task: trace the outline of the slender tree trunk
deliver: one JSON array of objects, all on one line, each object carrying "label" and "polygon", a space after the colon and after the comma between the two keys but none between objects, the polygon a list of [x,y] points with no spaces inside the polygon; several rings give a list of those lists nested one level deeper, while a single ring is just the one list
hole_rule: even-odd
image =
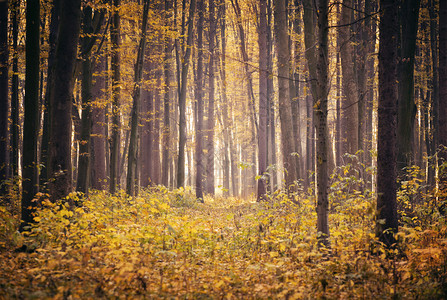
[{"label": "slender tree trunk", "polygon": [[392,0],[380,0],[380,7],[383,12],[380,19],[379,30],[380,37],[379,54],[379,74],[378,125],[378,146],[377,169],[377,214],[376,233],[382,242],[389,246],[393,244],[395,240],[393,235],[397,230],[398,226],[396,201],[397,183],[396,161],[397,155],[396,133],[397,127],[397,101],[398,97],[397,92],[397,62],[398,12],[397,3]]},{"label": "slender tree trunk", "polygon": [[447,5],[446,1],[440,1],[439,6],[439,95],[438,118],[438,140],[440,148],[439,157],[439,162],[440,168],[439,175],[440,189],[441,195],[440,199],[445,203],[445,199],[447,198],[447,168],[444,166],[447,161]]},{"label": "slender tree trunk", "polygon": [[[165,82],[164,89],[163,108],[164,106],[163,115],[163,127],[162,158],[162,184],[168,188],[169,182],[169,164],[170,156],[169,158],[170,135],[170,87],[171,83],[170,79],[171,75],[171,64],[172,40],[169,36],[167,31],[166,33],[164,51],[164,78]],[[165,23],[168,28],[169,24],[170,10],[172,7],[172,0],[165,0]]]},{"label": "slender tree trunk", "polygon": [[10,3],[12,4],[11,9],[12,13],[11,18],[12,28],[13,50],[12,68],[13,72],[11,86],[11,128],[10,132],[11,136],[11,160],[12,176],[17,177],[19,173],[19,135],[20,128],[19,121],[19,85],[18,52],[18,40],[19,18],[20,0],[14,0]]},{"label": "slender tree trunk", "polygon": [[272,18],[272,1],[268,0],[267,3],[267,67],[269,76],[267,78],[267,84],[268,118],[268,151],[269,163],[272,167],[271,174],[271,187],[272,191],[275,190],[278,184],[277,168],[276,131],[275,112],[274,101],[273,92],[274,94],[273,81],[273,76],[271,76],[273,73],[273,55]]},{"label": "slender tree trunk", "polygon": [[259,0],[259,27],[258,31],[259,57],[259,107],[258,154],[258,177],[257,200],[260,201],[265,198],[266,188],[268,181],[266,178],[267,164],[267,113],[268,108],[267,97],[267,87],[268,85],[267,80],[268,76],[267,69],[267,19],[266,15],[267,11],[267,0]]},{"label": "slender tree trunk", "polygon": [[112,72],[112,123],[110,153],[110,174],[109,191],[113,194],[115,193],[120,182],[119,166],[120,146],[120,130],[121,126],[120,121],[120,17],[118,9],[120,5],[120,0],[113,0],[114,10],[111,30],[112,56],[111,62]]},{"label": "slender tree trunk", "polygon": [[216,27],[215,12],[215,5],[214,0],[209,0],[209,22],[210,26],[209,33],[209,82],[208,86],[209,90],[208,113],[207,127],[208,131],[207,142],[207,149],[206,180],[206,190],[208,194],[214,195],[215,178],[214,173],[215,169],[214,164],[214,158],[215,154],[214,145],[214,131],[215,119],[214,115],[215,105],[215,98],[214,91],[215,93],[214,72],[214,60]]},{"label": "slender tree trunk", "polygon": [[204,0],[198,0],[198,15],[197,38],[197,51],[196,88],[195,96],[196,100],[196,114],[197,118],[196,123],[196,146],[195,150],[196,166],[196,198],[203,202],[204,197],[203,196],[204,169],[203,162],[203,112],[204,108],[203,97],[203,50],[203,35],[204,13]]},{"label": "slender tree trunk", "polygon": [[182,60],[181,75],[181,88],[179,91],[179,141],[177,169],[177,188],[183,187],[185,179],[185,149],[187,136],[186,117],[186,104],[187,82],[187,78],[189,66],[189,62],[191,54],[191,49],[193,41],[194,16],[195,12],[196,0],[191,0],[190,4],[189,13],[189,21],[187,33],[186,49]]},{"label": "slender tree trunk", "polygon": [[359,148],[359,118],[359,100],[357,82],[356,76],[354,70],[354,62],[353,58],[354,54],[354,48],[351,39],[351,27],[345,25],[351,23],[351,19],[353,3],[353,0],[343,0],[342,13],[339,32],[341,42],[340,49],[340,57],[342,69],[342,81],[344,93],[344,100],[341,108],[343,111],[343,123],[344,127],[343,134],[345,140],[344,147],[345,145],[344,153],[356,154]]},{"label": "slender tree trunk", "polygon": [[149,0],[145,0],[144,3],[141,33],[140,40],[135,67],[134,81],[133,104],[131,115],[131,129],[129,145],[127,178],[127,194],[131,196],[135,196],[135,187],[136,171],[137,155],[138,133],[140,102],[141,82],[143,70],[145,52],[146,42],[146,31],[148,18],[149,4]]},{"label": "slender tree trunk", "polygon": [[9,95],[8,80],[9,58],[8,31],[8,1],[2,1],[0,4],[0,200],[8,195],[8,184],[6,184],[6,180],[10,177],[9,165],[10,161],[9,156],[9,112],[9,100],[8,93]]},{"label": "slender tree trunk", "polygon": [[91,148],[92,157],[91,166],[91,176],[92,188],[99,190],[102,190],[106,188],[105,184],[107,179],[106,165],[106,144],[107,140],[106,113],[106,107],[103,107],[102,102],[108,95],[103,91],[107,91],[106,84],[106,78],[104,73],[106,69],[107,59],[105,52],[101,52],[98,62],[94,68],[94,79],[92,89],[92,101],[94,104],[92,107],[92,125]]},{"label": "slender tree trunk", "polygon": [[292,121],[291,104],[289,100],[289,65],[289,58],[287,28],[285,0],[274,1],[275,36],[276,46],[278,54],[278,87],[279,109],[281,128],[281,135],[284,170],[286,189],[290,189],[296,179],[296,160],[293,154],[295,151],[295,144],[293,138],[293,130]]},{"label": "slender tree trunk", "polygon": [[329,229],[328,218],[329,203],[328,198],[328,187],[329,176],[328,172],[329,146],[329,136],[327,120],[328,108],[328,96],[329,92],[328,81],[328,66],[329,62],[328,51],[328,0],[320,0],[318,8],[318,45],[317,68],[317,93],[314,99],[314,122],[316,130],[317,139],[316,154],[317,194],[317,230],[320,234],[318,237],[321,244],[328,246]]},{"label": "slender tree trunk", "polygon": [[412,144],[415,118],[416,114],[416,108],[414,96],[414,66],[419,14],[420,0],[403,0],[401,6],[400,19],[401,33],[399,70],[398,87],[399,90],[397,133],[398,157],[397,159],[399,172],[403,172],[403,168],[409,166],[412,162]]},{"label": "slender tree trunk", "polygon": [[38,174],[38,162],[37,155],[38,133],[36,128],[39,128],[39,63],[40,41],[39,35],[40,9],[40,0],[29,0],[26,4],[26,66],[25,83],[24,118],[23,141],[22,190],[22,203],[21,230],[25,229],[26,226],[33,222],[33,213],[37,204],[32,201],[39,189]]}]

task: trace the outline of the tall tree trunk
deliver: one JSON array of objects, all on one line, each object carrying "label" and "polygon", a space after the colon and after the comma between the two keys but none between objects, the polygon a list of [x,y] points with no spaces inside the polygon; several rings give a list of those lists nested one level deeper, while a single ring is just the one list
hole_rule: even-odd
[{"label": "tall tree trunk", "polygon": [[261,202],[265,197],[268,180],[266,180],[267,162],[267,112],[268,108],[267,97],[267,87],[268,85],[267,80],[268,76],[267,69],[267,19],[266,15],[267,11],[267,0],[259,0],[259,27],[258,31],[259,39],[258,37],[259,51],[259,121],[258,140],[258,177],[257,200]]},{"label": "tall tree trunk", "polygon": [[14,177],[18,176],[19,172],[19,136],[20,136],[19,132],[20,128],[19,121],[19,87],[18,50],[19,28],[19,18],[20,0],[15,0],[10,3],[12,4],[11,9],[12,14],[11,16],[12,30],[13,48],[12,71],[13,71],[11,87],[11,128],[10,132],[11,136],[11,160],[12,176]]},{"label": "tall tree trunk", "polygon": [[344,127],[343,134],[345,140],[344,147],[345,145],[344,153],[356,154],[359,148],[359,142],[358,138],[359,134],[359,100],[357,82],[356,76],[354,70],[354,62],[353,58],[354,54],[354,49],[353,44],[351,41],[351,27],[346,25],[351,23],[351,19],[353,3],[353,0],[343,0],[342,11],[339,33],[341,42],[340,49],[340,55],[342,70],[342,81],[345,100],[341,108],[343,111],[343,123]]},{"label": "tall tree trunk", "polygon": [[103,103],[108,95],[103,91],[107,91],[106,84],[106,79],[105,75],[107,60],[106,53],[103,51],[98,59],[98,63],[95,65],[93,74],[92,99],[93,104],[92,109],[92,123],[91,150],[92,156],[91,167],[91,176],[92,188],[99,190],[102,190],[106,188],[105,184],[107,179],[106,162],[106,144],[107,140],[106,113],[106,108]]},{"label": "tall tree trunk", "polygon": [[447,168],[444,166],[447,161],[447,87],[447,5],[446,1],[440,1],[439,6],[439,94],[438,117],[438,140],[440,148],[439,157],[439,165],[441,166],[439,176],[441,199],[444,203],[447,197]]},{"label": "tall tree trunk", "polygon": [[179,91],[179,141],[177,169],[177,188],[183,187],[185,179],[185,149],[187,136],[186,117],[186,104],[187,82],[188,73],[190,56],[191,56],[191,51],[193,40],[194,16],[195,12],[196,0],[191,0],[190,4],[189,13],[189,20],[187,33],[187,37],[185,53],[182,60],[181,71],[181,87]]},{"label": "tall tree trunk", "polygon": [[[168,31],[166,31],[164,50],[164,62],[163,66],[164,70],[164,82],[165,80],[164,91],[163,105],[164,109],[163,112],[164,116],[163,129],[162,156],[162,184],[168,188],[169,182],[169,162],[170,132],[170,87],[171,83],[170,79],[171,75],[171,64],[172,40],[169,36]],[[171,15],[170,10],[172,7],[172,0],[165,0],[165,23],[167,27],[170,26],[169,16]]]},{"label": "tall tree trunk", "polygon": [[8,184],[6,184],[6,180],[10,178],[9,165],[9,115],[9,97],[8,80],[9,58],[8,31],[8,1],[2,1],[0,4],[0,201],[8,195]]},{"label": "tall tree trunk", "polygon": [[[153,165],[152,176],[152,181],[155,186],[161,183],[161,176],[160,145],[160,130],[161,108],[161,85],[162,71],[158,66],[155,72],[155,76],[157,79],[157,87],[155,90],[154,100],[153,123],[153,133],[152,131],[153,139],[153,152],[152,154],[153,160],[152,167]],[[159,52],[161,57],[161,47],[157,46],[156,50],[158,54]]]},{"label": "tall tree trunk", "polygon": [[90,146],[91,124],[92,120],[91,111],[92,85],[92,74],[91,51],[87,51],[89,46],[93,29],[92,18],[93,10],[91,6],[86,6],[83,11],[83,34],[81,51],[84,55],[82,63],[82,85],[81,90],[82,106],[81,129],[80,136],[79,159],[77,190],[87,195],[88,192],[90,177]]},{"label": "tall tree trunk", "polygon": [[[268,151],[269,163],[272,167],[271,174],[271,187],[272,191],[276,189],[278,180],[277,172],[276,135],[275,109],[273,93],[274,94],[273,80],[273,76],[268,76],[267,79],[268,122]],[[268,0],[267,3],[267,64],[268,74],[273,74],[273,57],[272,16],[272,0]]]},{"label": "tall tree trunk", "polygon": [[420,0],[403,0],[401,5],[400,20],[401,33],[399,65],[398,80],[399,97],[398,104],[397,138],[398,152],[397,165],[399,172],[403,172],[403,168],[409,166],[412,162],[412,144],[415,118],[416,114],[416,108],[414,96],[414,65],[419,14]]},{"label": "tall tree trunk", "polygon": [[127,182],[126,190],[128,195],[135,196],[135,189],[136,169],[137,157],[138,135],[139,116],[140,104],[141,81],[142,77],[146,43],[146,31],[148,18],[149,4],[149,0],[145,0],[144,3],[141,33],[137,56],[137,60],[135,64],[134,82],[133,101],[131,116],[131,131],[130,135],[128,159]]},{"label": "tall tree trunk", "polygon": [[196,114],[197,118],[195,132],[196,130],[196,146],[195,150],[196,168],[196,179],[195,183],[196,189],[196,197],[199,201],[203,202],[204,197],[203,196],[204,169],[203,160],[203,114],[204,107],[203,98],[203,49],[203,35],[204,13],[204,0],[198,0],[198,15],[197,38],[197,51],[196,88],[195,95],[196,101]]},{"label": "tall tree trunk", "polygon": [[328,193],[328,185],[329,177],[328,173],[329,145],[329,138],[327,114],[328,114],[328,96],[329,92],[328,81],[328,66],[329,62],[328,51],[328,0],[320,0],[318,8],[318,44],[317,67],[317,93],[314,99],[314,124],[316,129],[317,143],[316,149],[317,199],[317,227],[319,242],[326,246],[330,245],[328,239],[329,235],[328,212],[329,208]]},{"label": "tall tree trunk", "polygon": [[209,0],[209,25],[210,23],[209,32],[209,82],[208,86],[209,90],[208,113],[207,128],[208,132],[207,139],[207,153],[206,176],[206,190],[208,194],[214,195],[215,178],[214,173],[215,169],[214,164],[214,131],[215,119],[214,115],[215,105],[215,94],[214,96],[215,89],[214,78],[215,80],[214,71],[214,60],[216,27],[215,12],[215,5],[214,0]]},{"label": "tall tree trunk", "polygon": [[380,0],[380,7],[383,12],[380,19],[379,30],[380,39],[379,52],[379,82],[378,117],[378,134],[377,181],[377,214],[376,233],[381,241],[390,247],[395,241],[393,234],[397,231],[398,225],[396,199],[397,185],[396,181],[397,177],[396,169],[397,147],[396,141],[397,119],[397,70],[397,66],[398,10],[397,3],[392,0]]},{"label": "tall tree trunk", "polygon": [[289,100],[289,58],[287,28],[286,11],[285,0],[274,1],[275,38],[278,57],[278,87],[279,109],[281,128],[281,134],[282,150],[284,166],[284,172],[286,189],[290,189],[296,179],[296,160],[293,154],[295,151],[295,144],[293,138],[293,130],[292,121],[291,104]]},{"label": "tall tree trunk", "polygon": [[24,115],[22,177],[22,202],[21,231],[33,221],[33,213],[37,204],[32,201],[39,189],[38,174],[38,160],[37,156],[38,132],[35,128],[39,128],[39,63],[40,41],[39,35],[40,9],[40,0],[29,0],[26,4],[26,63],[25,86]]},{"label": "tall tree trunk", "polygon": [[110,173],[109,190],[113,195],[116,191],[120,181],[119,167],[120,145],[120,130],[121,126],[120,121],[120,17],[119,12],[120,0],[113,0],[114,10],[112,24],[110,34],[111,32],[112,54],[111,64],[112,72],[112,123],[110,153]]},{"label": "tall tree trunk", "polygon": [[50,144],[50,156],[49,173],[51,177],[50,188],[50,192],[53,199],[61,199],[69,194],[72,188],[71,134],[72,130],[72,126],[71,117],[72,113],[73,81],[73,75],[76,58],[80,27],[81,13],[80,0],[66,0],[61,2],[61,16],[54,65],[54,78],[58,78],[57,83],[53,80],[50,95],[50,134],[49,138]]},{"label": "tall tree trunk", "polygon": [[49,148],[50,113],[50,96],[52,83],[54,79],[53,73],[55,50],[56,52],[56,43],[59,30],[60,8],[60,0],[54,0],[51,15],[49,38],[49,49],[47,67],[47,77],[46,92],[45,96],[43,128],[40,155],[40,163],[42,166],[40,170],[40,180],[41,188],[43,188],[48,180]]}]

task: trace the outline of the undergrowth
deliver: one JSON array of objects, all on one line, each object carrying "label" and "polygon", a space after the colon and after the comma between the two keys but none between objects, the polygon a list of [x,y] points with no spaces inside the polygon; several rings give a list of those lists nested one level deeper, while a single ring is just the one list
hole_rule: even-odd
[{"label": "undergrowth", "polygon": [[[345,298],[378,299],[445,298],[447,293],[447,228],[444,218],[434,210],[426,217],[431,203],[423,197],[408,207],[409,191],[400,193],[401,222],[397,247],[389,251],[378,243],[374,234],[374,198],[371,191],[360,192],[353,189],[346,193],[342,175],[331,187],[330,249],[317,249],[315,198],[304,194],[294,195],[294,202],[285,194],[277,192],[262,203],[234,198],[205,198],[205,204],[198,203],[189,189],[170,191],[162,187],[139,191],[139,197],[131,198],[122,192],[112,196],[105,192],[93,191],[87,197],[77,194],[70,194],[71,201],[50,202],[47,195],[40,195],[40,207],[35,217],[36,224],[23,235],[16,232],[17,219],[2,206],[0,213],[0,298],[39,299],[131,298],[254,299],[274,298],[301,299],[341,299]],[[68,202],[78,203],[78,207],[70,208]],[[416,181],[406,186],[414,190]]]}]

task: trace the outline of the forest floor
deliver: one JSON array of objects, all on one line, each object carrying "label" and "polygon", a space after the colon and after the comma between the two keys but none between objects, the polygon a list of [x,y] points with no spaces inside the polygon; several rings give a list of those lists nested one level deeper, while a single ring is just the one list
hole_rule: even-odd
[{"label": "forest floor", "polygon": [[401,226],[396,250],[387,250],[376,241],[373,228],[374,200],[359,193],[333,197],[330,216],[330,250],[317,248],[316,216],[313,197],[298,195],[293,202],[281,193],[263,204],[232,198],[205,198],[205,204],[196,203],[191,193],[183,190],[169,191],[163,187],[141,192],[139,196],[132,199],[123,194],[112,196],[103,192],[92,192],[88,198],[80,198],[75,194],[69,196],[81,205],[74,208],[44,200],[35,219],[38,223],[24,236],[15,231],[16,219],[6,208],[0,206],[0,299],[70,299],[123,298],[238,299],[381,299],[445,298],[447,293],[447,226],[444,218],[435,212],[426,213],[423,206]]}]

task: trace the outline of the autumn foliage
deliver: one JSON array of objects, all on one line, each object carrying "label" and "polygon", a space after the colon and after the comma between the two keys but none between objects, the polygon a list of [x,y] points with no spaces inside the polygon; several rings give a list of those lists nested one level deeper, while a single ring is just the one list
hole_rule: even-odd
[{"label": "autumn foliage", "polygon": [[[315,199],[304,193],[295,194],[292,199],[281,193],[270,195],[268,201],[259,203],[231,198],[205,198],[205,204],[197,203],[190,189],[170,191],[162,187],[141,191],[138,197],[132,198],[123,193],[112,196],[105,192],[93,192],[86,198],[78,194],[69,194],[70,201],[50,202],[47,195],[40,195],[40,207],[34,219],[37,223],[22,235],[15,231],[17,220],[13,212],[1,206],[0,249],[0,298],[53,299],[104,298],[141,298],[248,299],[283,298],[294,299],[339,298],[386,299],[442,298],[446,296],[447,226],[445,220],[434,207],[435,199],[425,194],[415,169],[411,180],[405,183],[399,194],[401,217],[400,231],[397,236],[398,243],[391,251],[381,246],[374,234],[374,198],[372,192],[346,191],[352,183],[341,171],[333,181],[330,194],[331,206],[329,218],[332,230],[329,249],[318,249],[317,243]],[[70,208],[69,202],[78,204]]]}]

